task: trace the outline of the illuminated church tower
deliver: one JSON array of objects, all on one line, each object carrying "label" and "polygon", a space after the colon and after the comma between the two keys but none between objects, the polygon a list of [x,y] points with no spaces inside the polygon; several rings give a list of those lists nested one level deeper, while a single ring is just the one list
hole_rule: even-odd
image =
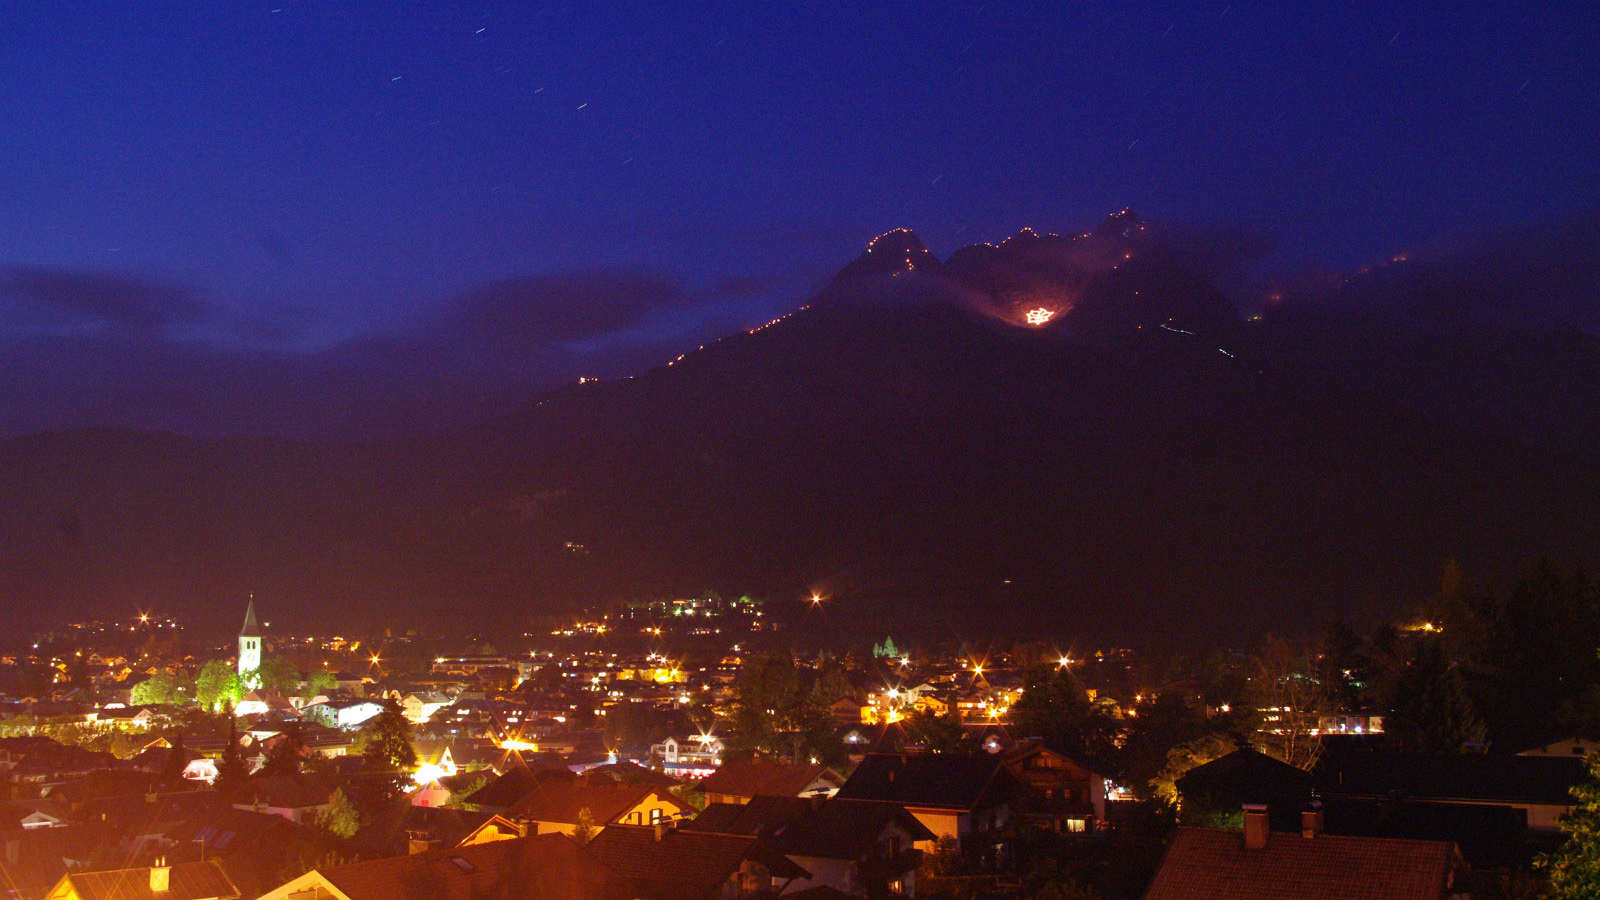
[{"label": "illuminated church tower", "polygon": [[249,602],[243,625],[238,640],[238,672],[241,677],[260,668],[262,652],[262,637],[257,622],[252,595]]}]

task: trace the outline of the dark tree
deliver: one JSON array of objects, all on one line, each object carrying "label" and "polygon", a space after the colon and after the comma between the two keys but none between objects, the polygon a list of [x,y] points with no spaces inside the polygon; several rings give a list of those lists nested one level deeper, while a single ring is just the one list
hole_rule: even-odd
[{"label": "dark tree", "polygon": [[1472,614],[1459,627],[1445,630],[1462,668],[1467,687],[1486,717],[1490,741],[1510,751],[1566,736],[1553,732],[1560,724],[1561,710],[1578,702],[1590,688],[1600,682],[1600,662],[1594,650],[1600,643],[1600,584],[1579,573],[1568,574],[1543,561],[1504,598],[1484,598],[1467,605]]},{"label": "dark tree", "polygon": [[1589,778],[1570,790],[1575,804],[1572,812],[1562,818],[1561,823],[1566,834],[1566,841],[1555,852],[1540,856],[1536,865],[1549,875],[1551,886],[1551,895],[1562,900],[1577,900],[1600,896],[1600,755],[1591,755],[1587,761]]},{"label": "dark tree", "polygon": [[218,765],[218,774],[215,786],[216,790],[230,802],[239,802],[246,792],[248,776],[248,770],[240,749],[236,724],[229,709],[227,741]]},{"label": "dark tree", "polygon": [[262,768],[262,773],[270,775],[294,775],[300,773],[302,760],[306,750],[302,726],[297,722],[286,724],[266,756],[266,760]]},{"label": "dark tree", "polygon": [[976,749],[969,732],[963,728],[958,718],[954,715],[940,716],[928,711],[917,711],[901,722],[908,740],[936,752],[954,753]]},{"label": "dark tree", "polygon": [[159,775],[163,784],[176,786],[182,784],[184,772],[187,766],[186,751],[181,730],[172,740],[166,764]]},{"label": "dark tree", "polygon": [[1487,735],[1484,723],[1467,691],[1458,667],[1447,657],[1442,641],[1429,639],[1425,636],[1416,643],[1410,665],[1400,674],[1385,729],[1408,749],[1417,752],[1440,754],[1458,753],[1472,745],[1483,745]]},{"label": "dark tree", "polygon": [[1048,745],[1070,755],[1089,760],[1106,760],[1115,757],[1115,737],[1122,723],[1111,708],[1092,700],[1083,686],[1066,666],[1037,666],[1027,670],[1022,697],[1012,706],[1011,713],[1018,735],[1042,737]]},{"label": "dark tree", "polygon": [[367,762],[369,768],[376,771],[408,773],[416,764],[416,755],[410,739],[411,733],[410,724],[397,703],[391,699],[383,702],[382,711],[364,723],[357,738],[356,747]]},{"label": "dark tree", "polygon": [[1155,701],[1139,706],[1137,716],[1126,720],[1121,756],[1121,768],[1127,784],[1143,797],[1150,797],[1154,789],[1151,783],[1169,767],[1169,753],[1175,748],[1212,733],[1226,734],[1228,720],[1208,721],[1199,709],[1187,702],[1180,693],[1163,693]]}]

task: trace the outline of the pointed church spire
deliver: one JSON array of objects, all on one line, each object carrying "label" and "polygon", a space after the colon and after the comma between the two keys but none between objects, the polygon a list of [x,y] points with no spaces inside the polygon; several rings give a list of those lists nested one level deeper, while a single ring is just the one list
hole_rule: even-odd
[{"label": "pointed church spire", "polygon": [[243,626],[239,635],[241,637],[260,637],[260,631],[257,622],[252,593],[249,600]]}]

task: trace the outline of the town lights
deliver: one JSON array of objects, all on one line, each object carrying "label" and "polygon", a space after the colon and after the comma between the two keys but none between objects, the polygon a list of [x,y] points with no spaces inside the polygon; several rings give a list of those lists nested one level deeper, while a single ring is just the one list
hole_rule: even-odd
[{"label": "town lights", "polygon": [[1035,327],[1040,327],[1048,323],[1056,314],[1056,310],[1040,306],[1026,311],[1024,315],[1026,324]]}]

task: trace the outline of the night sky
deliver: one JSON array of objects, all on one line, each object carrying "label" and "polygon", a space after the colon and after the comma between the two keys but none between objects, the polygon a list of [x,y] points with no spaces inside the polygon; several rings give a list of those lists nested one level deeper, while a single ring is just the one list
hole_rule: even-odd
[{"label": "night sky", "polygon": [[0,361],[0,433],[100,422],[219,433],[348,434],[467,420],[506,408],[527,391],[584,374],[621,374],[664,359],[698,339],[752,325],[799,304],[878,231],[909,225],[940,255],[1023,227],[1077,232],[1126,205],[1155,220],[1242,225],[1273,240],[1261,271],[1356,266],[1404,249],[1593,212],[1600,178],[1600,20],[1590,4],[1160,4],[1138,3],[743,5],[298,2],[6,4],[0,15]]}]

